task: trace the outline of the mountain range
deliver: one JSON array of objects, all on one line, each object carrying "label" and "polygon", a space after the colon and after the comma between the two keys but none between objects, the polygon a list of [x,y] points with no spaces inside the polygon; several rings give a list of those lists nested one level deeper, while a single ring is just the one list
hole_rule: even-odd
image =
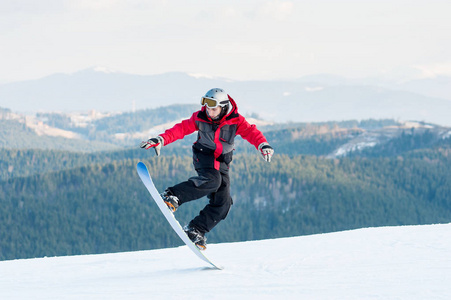
[{"label": "mountain range", "polygon": [[[87,113],[38,113],[34,116],[13,113],[8,109],[0,109],[0,148],[13,149],[46,149],[89,152],[137,148],[140,142],[163,132],[181,120],[187,118],[199,107],[192,104],[182,104],[115,114]],[[319,155],[332,158],[345,156],[363,151],[372,156],[391,156],[416,149],[436,147],[450,143],[451,128],[423,122],[400,122],[388,119],[376,120],[372,119],[360,121],[352,120],[337,122],[303,123],[272,123],[249,116],[247,120],[263,131],[270,142],[277,145],[278,153]],[[189,147],[194,141],[193,135],[175,144],[169,145],[165,151],[178,151]],[[236,142],[237,150],[252,153],[256,150],[239,137]]]},{"label": "mountain range", "polygon": [[41,111],[82,111],[95,110],[104,112],[127,111],[160,107],[175,104],[197,104],[201,96],[211,87],[222,87],[237,101],[240,113],[251,115],[257,115],[266,120],[278,122],[316,122],[333,120],[337,121],[353,119],[359,120],[372,118],[377,119],[388,118],[404,121],[411,120],[424,121],[447,126],[451,125],[451,90],[450,77],[417,80],[400,83],[383,82],[372,79],[364,80],[351,80],[337,76],[323,75],[306,76],[293,80],[265,81],[237,81],[221,78],[209,78],[174,72],[156,75],[138,75],[113,72],[105,72],[97,68],[91,68],[71,74],[54,74],[40,79],[0,84],[0,107],[8,108],[15,112],[34,113]]}]

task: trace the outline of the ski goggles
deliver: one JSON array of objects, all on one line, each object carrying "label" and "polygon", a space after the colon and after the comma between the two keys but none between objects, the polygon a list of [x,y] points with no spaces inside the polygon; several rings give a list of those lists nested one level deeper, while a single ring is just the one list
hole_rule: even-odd
[{"label": "ski goggles", "polygon": [[224,107],[230,101],[228,100],[227,100],[219,102],[218,100],[210,98],[202,97],[201,100],[201,104],[202,106],[206,106],[210,108],[214,108],[219,107],[217,106]]}]

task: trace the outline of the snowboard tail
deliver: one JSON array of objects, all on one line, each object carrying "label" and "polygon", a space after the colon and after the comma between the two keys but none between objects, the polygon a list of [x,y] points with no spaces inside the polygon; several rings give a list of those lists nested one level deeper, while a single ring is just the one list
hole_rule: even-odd
[{"label": "snowboard tail", "polygon": [[197,255],[201,259],[214,267],[218,269],[224,269],[214,263],[204,255],[196,245],[190,240],[177,220],[173,214],[168,208],[164,202],[154,184],[146,166],[142,161],[137,164],[137,171],[140,178],[152,197],[155,202],[172,228],[193,253]]}]

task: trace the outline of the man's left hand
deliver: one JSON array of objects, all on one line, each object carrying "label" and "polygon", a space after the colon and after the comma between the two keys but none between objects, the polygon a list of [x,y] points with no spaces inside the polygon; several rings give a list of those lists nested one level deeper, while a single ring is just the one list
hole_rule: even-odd
[{"label": "man's left hand", "polygon": [[274,154],[274,150],[269,144],[265,142],[265,143],[260,144],[258,148],[262,155],[264,160],[268,162],[270,162],[273,154]]}]

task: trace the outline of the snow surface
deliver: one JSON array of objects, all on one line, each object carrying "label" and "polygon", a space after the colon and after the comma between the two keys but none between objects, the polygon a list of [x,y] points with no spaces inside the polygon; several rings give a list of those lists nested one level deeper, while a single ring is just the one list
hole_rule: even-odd
[{"label": "snow surface", "polygon": [[206,255],[220,265],[225,266],[224,270],[213,269],[197,257],[185,246],[176,248],[124,253],[59,257],[6,261],[0,262],[0,299],[278,299],[451,299],[451,224],[372,228],[325,234],[269,240],[209,245]]}]

